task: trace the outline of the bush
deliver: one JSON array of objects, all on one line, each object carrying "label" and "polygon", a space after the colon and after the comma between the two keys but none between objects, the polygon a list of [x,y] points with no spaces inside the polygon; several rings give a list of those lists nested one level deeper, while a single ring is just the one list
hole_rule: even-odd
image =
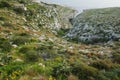
[{"label": "bush", "polygon": [[18,37],[14,37],[12,40],[13,44],[20,45],[24,44],[31,41],[30,40],[30,39],[26,37],[20,36],[16,36]]},{"label": "bush", "polygon": [[13,24],[6,22],[3,24],[2,25],[2,26],[9,27],[13,27]]},{"label": "bush", "polygon": [[32,50],[28,51],[25,55],[25,58],[27,62],[34,62],[38,61],[39,57],[39,56],[36,51]]},{"label": "bush", "polygon": [[[51,74],[51,67],[48,66],[46,66],[43,63],[40,63],[35,65],[33,65],[32,69],[35,73],[44,74],[44,75],[50,75]],[[39,65],[40,64],[40,65]]]},{"label": "bush", "polygon": [[23,32],[24,33],[19,34],[19,36],[23,36],[27,37],[31,36],[27,33]]},{"label": "bush", "polygon": [[109,79],[105,78],[105,76],[101,74],[98,70],[85,64],[81,63],[76,63],[78,64],[74,64],[70,65],[72,66],[72,72],[73,74],[78,76],[79,80],[107,80]]},{"label": "bush", "polygon": [[57,80],[67,80],[67,76],[69,76],[71,72],[71,67],[66,63],[62,63],[58,65],[53,67],[52,76],[56,77]]},{"label": "bush", "polygon": [[0,44],[1,44],[5,41],[7,40],[4,38],[0,38]]},{"label": "bush", "polygon": [[67,80],[67,77],[71,74],[72,74],[78,77],[78,80],[108,80],[104,75],[95,68],[87,65],[83,63],[73,63],[69,65],[70,64],[63,64],[62,62],[62,64],[55,67],[53,67],[52,76],[56,77],[57,80]]},{"label": "bush", "polygon": [[5,21],[5,18],[4,17],[0,17],[0,20]]},{"label": "bush", "polygon": [[32,0],[17,0],[19,3],[26,4],[30,2],[32,2]]},{"label": "bush", "polygon": [[23,46],[25,47],[20,48],[19,52],[21,53],[25,53],[24,54],[31,50],[31,48],[29,47]]},{"label": "bush", "polygon": [[11,6],[9,2],[7,1],[0,1],[0,8],[4,8],[5,7],[10,8]]},{"label": "bush", "polygon": [[24,9],[22,8],[15,8],[13,9],[17,14],[21,14],[24,13]]},{"label": "bush", "polygon": [[10,54],[0,53],[0,65],[4,65],[10,63],[12,60],[12,56]]},{"label": "bush", "polygon": [[0,68],[0,70],[2,73],[2,80],[9,80],[7,79],[12,80],[18,80],[18,79],[23,73],[23,64],[19,63],[21,64],[16,63],[12,63],[10,64]]},{"label": "bush", "polygon": [[116,69],[115,69],[105,73],[105,77],[106,76],[111,80],[120,80],[120,68]]},{"label": "bush", "polygon": [[57,31],[58,36],[64,36],[69,29],[62,29],[61,27],[61,29]]},{"label": "bush", "polygon": [[[4,52],[10,52],[12,48],[12,46],[9,41],[6,40],[5,42],[3,39],[3,41],[0,45],[1,50]],[[0,42],[1,42],[1,41],[0,40]]]},{"label": "bush", "polygon": [[105,60],[98,60],[92,63],[91,66],[92,66],[98,69],[103,70],[109,70],[113,68],[113,64],[111,60],[107,59]]},{"label": "bush", "polygon": [[119,53],[115,53],[114,55],[113,53],[113,61],[119,63],[120,65],[120,54]]}]

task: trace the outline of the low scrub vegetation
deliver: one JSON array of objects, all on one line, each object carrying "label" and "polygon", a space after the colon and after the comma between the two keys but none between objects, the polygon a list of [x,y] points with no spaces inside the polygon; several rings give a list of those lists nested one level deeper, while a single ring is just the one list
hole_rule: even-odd
[{"label": "low scrub vegetation", "polygon": [[[68,22],[62,20],[66,20],[70,14],[74,12],[74,10],[53,4],[49,4],[41,2],[40,4],[36,3],[31,0],[0,0],[0,80],[120,80],[120,50],[120,45],[119,41],[111,41],[107,43],[90,44],[78,43],[74,43],[75,41],[78,42],[78,37],[71,38],[71,42],[67,41],[64,37],[67,31],[69,33],[69,29],[63,28],[67,26],[64,25],[69,25]],[[59,23],[62,27],[56,25],[55,21],[58,20],[57,23]],[[98,39],[94,39],[94,41],[99,42]],[[106,42],[106,39],[102,39],[102,41]],[[91,14],[92,12],[90,11],[87,15]],[[99,20],[102,21],[103,17]],[[56,30],[56,27],[60,29]],[[73,20],[70,21],[74,21],[74,18]],[[85,30],[88,31],[89,33],[89,30]],[[103,12],[102,15],[104,14]],[[90,19],[85,19],[88,20]]]}]

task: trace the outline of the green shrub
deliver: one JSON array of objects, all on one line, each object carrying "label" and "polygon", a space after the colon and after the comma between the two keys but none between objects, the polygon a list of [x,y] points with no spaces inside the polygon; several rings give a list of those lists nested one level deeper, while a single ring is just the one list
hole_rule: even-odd
[{"label": "green shrub", "polygon": [[111,80],[120,80],[120,68],[116,69],[115,69],[105,73],[105,76],[109,78]]},{"label": "green shrub", "polygon": [[[37,73],[46,75],[50,75],[51,73],[51,69],[52,71],[51,67],[47,66],[46,67],[43,63],[39,63],[35,65],[33,65],[32,70]],[[41,64],[41,65],[40,66],[40,64]]]},{"label": "green shrub", "polygon": [[27,33],[23,32],[24,33],[19,34],[19,36],[23,36],[27,37],[31,36]]},{"label": "green shrub", "polygon": [[28,37],[18,36],[16,38],[15,36],[12,40],[13,44],[20,45],[24,44],[31,41],[30,40]]},{"label": "green shrub", "polygon": [[111,60],[107,59],[105,60],[98,60],[92,63],[91,66],[92,66],[98,69],[103,70],[109,70],[113,68],[113,64]]},{"label": "green shrub", "polygon": [[70,65],[72,66],[72,72],[75,76],[76,74],[80,80],[108,80],[105,76],[101,74],[98,70],[85,64],[81,63],[76,63],[78,64],[74,64]]},{"label": "green shrub", "polygon": [[39,60],[39,56],[36,51],[32,50],[28,51],[25,55],[25,58],[27,62],[35,62]]},{"label": "green shrub", "polygon": [[7,40],[4,38],[0,38],[0,44],[1,44],[5,41]]},{"label": "green shrub", "polygon": [[44,68],[38,65],[35,65],[31,68],[37,73],[43,74],[44,72]]},{"label": "green shrub", "polygon": [[5,21],[5,18],[4,17],[0,17],[0,20]]},{"label": "green shrub", "polygon": [[13,27],[13,24],[12,24],[8,22],[4,22],[6,23],[2,24],[2,26],[9,27]]},{"label": "green shrub", "polygon": [[0,1],[0,8],[4,8],[5,7],[10,8],[11,6],[9,2],[7,1]]},{"label": "green shrub", "polygon": [[61,27],[61,29],[57,31],[57,34],[60,36],[64,36],[65,34],[69,29],[62,29]]},{"label": "green shrub", "polygon": [[120,64],[120,54],[119,53],[115,53],[114,55],[113,53],[113,58],[114,62],[116,62]]},{"label": "green shrub", "polygon": [[0,53],[0,65],[4,65],[10,63],[12,60],[12,56],[9,54],[4,53]]},{"label": "green shrub", "polygon": [[52,76],[56,77],[57,80],[67,80],[67,76],[70,75],[71,71],[71,67],[66,63],[65,64],[63,63],[60,64],[53,67]]},{"label": "green shrub", "polygon": [[30,2],[32,2],[32,0],[17,0],[19,3],[26,4]]},{"label": "green shrub", "polygon": [[24,13],[24,9],[20,8],[15,8],[13,9],[17,14],[21,14]]},{"label": "green shrub", "polygon": [[[12,48],[12,46],[9,41],[5,40],[6,41],[2,40],[3,41],[0,45],[1,50],[4,52],[10,52]],[[1,41],[0,40],[0,42],[1,42]]]},{"label": "green shrub", "polygon": [[25,53],[24,54],[31,50],[31,48],[26,46],[25,46],[19,49],[20,54],[21,53]]},{"label": "green shrub", "polygon": [[67,80],[67,76],[69,76],[72,72],[72,74],[77,76],[79,79],[80,80],[108,80],[104,75],[95,68],[87,65],[83,63],[73,63],[69,65],[68,63],[66,64],[60,63],[62,64],[55,67],[53,67],[52,76],[56,77],[57,80]]},{"label": "green shrub", "polygon": [[19,63],[21,64],[15,63],[11,64],[10,64],[3,67],[0,67],[0,72],[2,72],[1,77],[2,75],[2,80],[18,80],[18,79],[23,73],[23,64]]}]

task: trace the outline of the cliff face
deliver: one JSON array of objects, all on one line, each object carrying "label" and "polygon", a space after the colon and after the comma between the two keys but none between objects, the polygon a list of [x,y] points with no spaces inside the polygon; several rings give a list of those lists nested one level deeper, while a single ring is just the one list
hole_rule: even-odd
[{"label": "cliff face", "polygon": [[120,8],[107,8],[105,9],[97,9],[85,10],[75,18],[74,19],[72,22],[73,24],[73,28],[67,33],[69,34],[65,35],[71,39],[74,39],[75,41],[89,43],[104,42],[112,40],[119,40],[120,38],[120,15],[119,17],[120,12]]}]

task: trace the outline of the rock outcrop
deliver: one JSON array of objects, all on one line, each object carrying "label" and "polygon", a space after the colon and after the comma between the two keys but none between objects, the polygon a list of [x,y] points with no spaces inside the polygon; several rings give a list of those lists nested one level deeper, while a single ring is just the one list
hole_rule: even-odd
[{"label": "rock outcrop", "polygon": [[120,8],[107,8],[105,9],[97,9],[85,10],[75,18],[72,20],[73,26],[74,27],[68,32],[66,36],[73,40],[78,41],[76,42],[92,43],[105,42],[113,40],[119,40],[120,38],[120,15],[119,17],[120,12]]},{"label": "rock outcrop", "polygon": [[[39,4],[35,3],[31,3],[30,5],[27,5],[28,11],[28,13],[26,10],[26,16],[28,16],[27,19],[30,19],[30,14],[32,18],[32,23],[30,25],[34,27],[36,29],[39,27],[43,26],[50,29],[55,30],[59,30],[61,28],[68,28],[72,27],[71,22],[70,24],[69,19],[74,18],[74,16],[77,12],[77,11],[71,8],[58,5],[54,4],[49,4],[43,2],[37,3]],[[32,11],[32,15],[31,13]],[[34,9],[31,9],[32,8]]]}]

